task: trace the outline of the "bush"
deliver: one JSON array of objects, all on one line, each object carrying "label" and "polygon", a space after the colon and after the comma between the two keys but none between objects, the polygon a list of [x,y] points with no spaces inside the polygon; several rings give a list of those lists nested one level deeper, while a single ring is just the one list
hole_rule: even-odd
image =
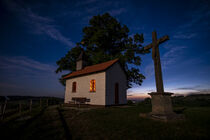
[{"label": "bush", "polygon": [[145,98],[143,102],[143,103],[147,104],[151,104],[151,98]]},{"label": "bush", "polygon": [[133,101],[129,100],[127,102],[128,105],[133,105]]}]

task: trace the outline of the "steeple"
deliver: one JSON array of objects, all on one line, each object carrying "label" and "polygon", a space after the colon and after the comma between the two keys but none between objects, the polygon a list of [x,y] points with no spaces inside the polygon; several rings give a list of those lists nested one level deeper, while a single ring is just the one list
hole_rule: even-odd
[{"label": "steeple", "polygon": [[82,50],[78,58],[77,59],[76,66],[76,70],[80,70],[84,68],[86,64],[85,57],[86,59],[84,50]]}]

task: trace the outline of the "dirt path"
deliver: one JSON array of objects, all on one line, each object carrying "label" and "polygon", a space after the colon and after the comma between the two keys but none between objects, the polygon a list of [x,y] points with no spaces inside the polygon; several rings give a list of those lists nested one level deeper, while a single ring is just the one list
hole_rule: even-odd
[{"label": "dirt path", "polygon": [[36,119],[31,122],[23,131],[20,138],[22,140],[27,139],[33,140],[42,139],[48,140],[46,139],[55,140],[61,140],[66,139],[65,130],[61,121],[59,113],[57,109],[57,106],[50,106],[44,111],[42,115],[41,115]]},{"label": "dirt path", "polygon": [[[49,140],[62,140],[71,139],[71,136],[65,123],[65,121],[62,117],[57,108],[59,106],[50,106],[46,108],[44,108],[33,115],[28,114],[27,116],[23,116],[17,120],[13,120],[0,126],[1,137],[5,139],[27,140]],[[28,119],[26,118],[29,117]]]},{"label": "dirt path", "polygon": [[72,134],[71,136],[70,130],[64,117],[60,109],[58,107],[57,109],[59,113],[60,119],[63,125],[65,132],[66,139],[68,140],[72,139]]}]

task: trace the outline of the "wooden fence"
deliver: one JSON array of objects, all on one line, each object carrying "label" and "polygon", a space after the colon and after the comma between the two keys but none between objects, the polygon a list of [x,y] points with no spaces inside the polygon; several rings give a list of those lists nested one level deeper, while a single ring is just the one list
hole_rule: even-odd
[{"label": "wooden fence", "polygon": [[17,114],[17,113],[21,115],[21,113],[26,112],[31,112],[33,109],[38,108],[47,107],[45,106],[60,104],[61,102],[54,100],[56,99],[48,98],[38,98],[34,99],[14,100],[13,101],[7,100],[0,102],[0,120],[4,120],[4,119],[13,115]]}]

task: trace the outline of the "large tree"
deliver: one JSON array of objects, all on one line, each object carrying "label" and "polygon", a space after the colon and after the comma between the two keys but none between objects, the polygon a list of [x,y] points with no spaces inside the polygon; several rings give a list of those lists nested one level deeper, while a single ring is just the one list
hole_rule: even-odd
[{"label": "large tree", "polygon": [[[142,44],[144,40],[143,38],[143,34],[138,34],[132,35],[134,36],[129,35],[129,28],[125,25],[121,25],[115,18],[111,16],[107,13],[101,15],[93,16],[90,20],[88,26],[83,28],[83,38],[75,47],[68,51],[66,55],[57,61],[58,69],[57,67],[56,73],[61,72],[64,70],[68,70],[71,72],[76,70],[76,60],[82,50],[84,50],[88,60],[88,65],[96,64],[118,58],[121,64],[124,68],[128,76],[127,87],[131,87],[132,83],[137,83],[135,84],[141,85],[141,84],[145,78],[139,71],[139,67],[141,64],[141,59],[140,55],[147,53],[142,48]],[[61,77],[60,81],[64,84],[66,83]]]}]

